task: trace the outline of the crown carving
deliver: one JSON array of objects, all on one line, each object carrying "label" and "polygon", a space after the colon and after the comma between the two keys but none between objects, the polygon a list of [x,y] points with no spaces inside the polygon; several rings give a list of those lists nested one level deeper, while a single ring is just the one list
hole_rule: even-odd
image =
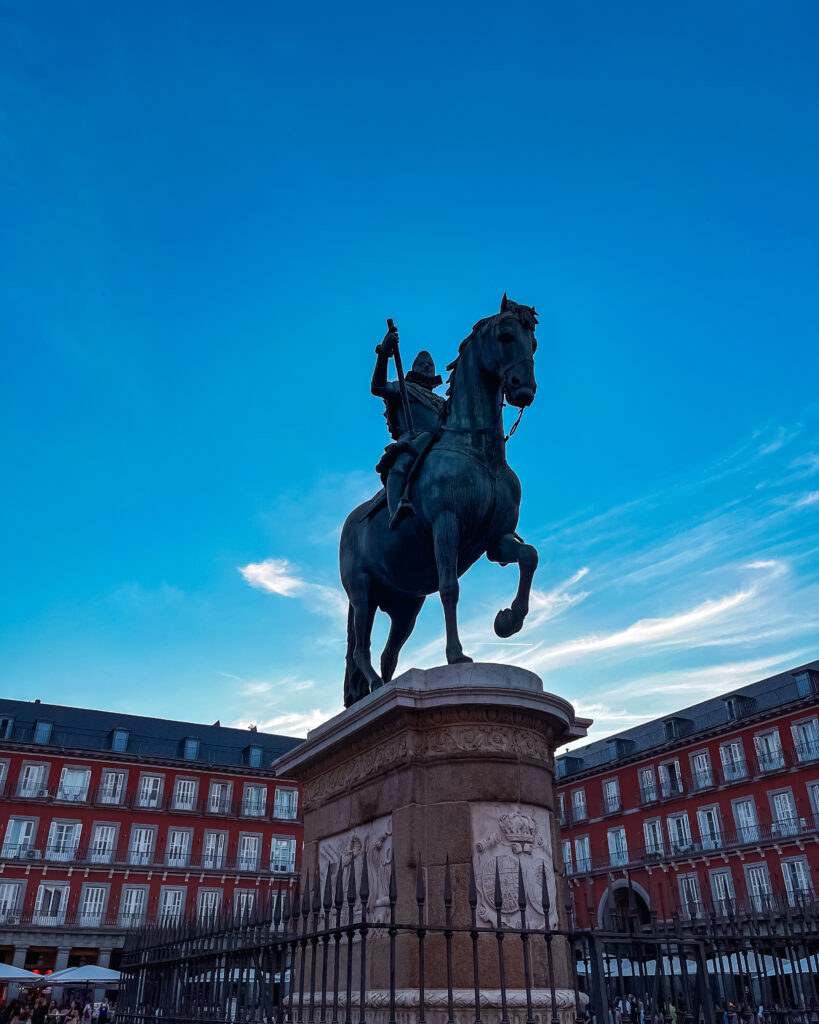
[{"label": "crown carving", "polygon": [[517,808],[516,810],[500,817],[499,822],[500,829],[506,841],[513,845],[519,844],[528,846],[532,844],[537,836],[538,832],[534,818]]}]

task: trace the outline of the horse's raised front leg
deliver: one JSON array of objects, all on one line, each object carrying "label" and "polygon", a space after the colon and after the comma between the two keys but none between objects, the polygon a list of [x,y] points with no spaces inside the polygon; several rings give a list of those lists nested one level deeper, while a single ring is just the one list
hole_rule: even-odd
[{"label": "horse's raised front leg", "polygon": [[503,536],[495,546],[486,553],[490,560],[504,564],[517,562],[519,566],[519,583],[517,592],[510,608],[503,609],[497,613],[494,624],[494,630],[499,637],[506,638],[518,632],[521,628],[528,612],[532,580],[538,564],[538,554],[536,548],[522,541],[514,534],[510,533]]},{"label": "horse's raised front leg", "polygon": [[457,572],[457,566],[459,539],[459,531],[457,518],[453,512],[446,511],[441,513],[433,522],[433,541],[438,574],[438,588],[444,611],[446,634],[446,657],[449,664],[472,661],[463,651],[458,635],[457,616],[457,605],[459,597],[459,586]]}]

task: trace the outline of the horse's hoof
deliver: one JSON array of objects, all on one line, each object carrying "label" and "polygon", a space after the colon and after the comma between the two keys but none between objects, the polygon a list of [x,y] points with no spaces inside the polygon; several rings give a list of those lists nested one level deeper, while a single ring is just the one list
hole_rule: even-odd
[{"label": "horse's hoof", "polygon": [[494,630],[497,636],[503,638],[507,638],[520,630],[522,623],[519,618],[510,607],[497,612],[494,622]]},{"label": "horse's hoof", "polygon": [[384,681],[380,677],[376,677],[376,679],[371,682],[370,687],[370,691],[371,693],[380,688],[384,686]]},{"label": "horse's hoof", "polygon": [[472,663],[473,659],[462,652],[458,655],[453,656],[447,655],[447,660],[448,664]]}]

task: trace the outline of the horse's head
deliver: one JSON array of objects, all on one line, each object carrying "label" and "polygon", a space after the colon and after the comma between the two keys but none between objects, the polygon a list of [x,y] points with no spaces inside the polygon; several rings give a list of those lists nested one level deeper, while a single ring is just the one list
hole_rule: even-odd
[{"label": "horse's head", "polygon": [[533,402],[537,386],[534,371],[534,355],[537,345],[535,330],[537,318],[534,308],[508,300],[504,293],[499,313],[486,321],[482,339],[481,358],[483,369],[500,380],[505,400],[511,405],[521,408],[528,406]]}]

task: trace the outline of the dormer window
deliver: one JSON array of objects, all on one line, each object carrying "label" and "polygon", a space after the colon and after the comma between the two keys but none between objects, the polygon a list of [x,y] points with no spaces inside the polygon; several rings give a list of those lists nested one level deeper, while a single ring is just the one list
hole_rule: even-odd
[{"label": "dormer window", "polygon": [[754,709],[755,702],[753,698],[749,698],[740,694],[732,694],[722,698],[726,708],[727,717],[729,721],[737,720],[751,713]]},{"label": "dormer window", "polygon": [[14,722],[14,717],[0,717],[0,739],[8,739],[12,738]]},{"label": "dormer window", "polygon": [[794,674],[796,682],[798,696],[803,697],[810,696],[819,691],[819,673],[809,670],[805,670]]},{"label": "dormer window", "polygon": [[125,752],[128,746],[129,734],[128,730],[120,729],[114,729],[111,738],[111,750],[117,752]]},{"label": "dormer window", "polygon": [[183,755],[185,759],[192,760],[198,759],[199,755],[199,740],[196,738],[189,738],[184,739]]},{"label": "dormer window", "polygon": [[247,747],[245,752],[247,765],[253,767],[260,767],[262,763],[262,748],[256,745],[252,745]]},{"label": "dormer window", "polygon": [[34,742],[45,744],[50,742],[52,733],[53,723],[45,720],[38,720],[35,725],[34,738]]}]

